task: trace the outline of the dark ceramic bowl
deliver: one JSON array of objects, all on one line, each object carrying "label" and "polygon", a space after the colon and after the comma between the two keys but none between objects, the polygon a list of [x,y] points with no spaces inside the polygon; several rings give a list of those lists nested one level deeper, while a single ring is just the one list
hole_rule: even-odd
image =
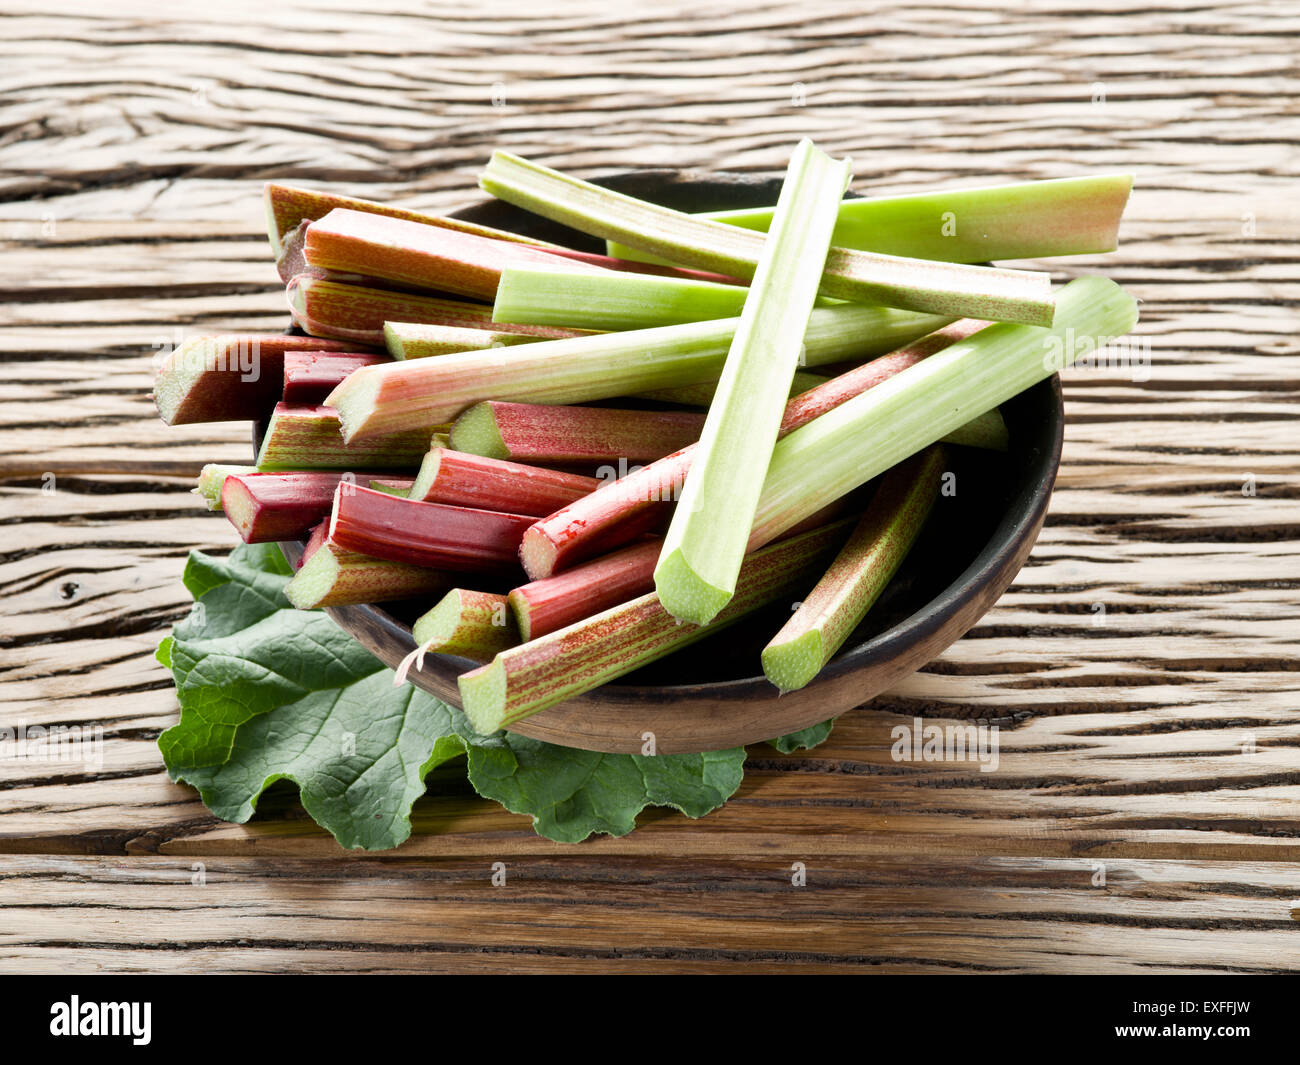
[{"label": "dark ceramic bowl", "polygon": [[[1002,406],[1013,444],[1008,455],[952,447],[949,466],[956,475],[956,494],[940,499],[915,547],[891,585],[834,659],[805,689],[782,695],[761,675],[759,652],[788,616],[788,605],[761,612],[708,639],[588,693],[518,722],[512,731],[558,744],[604,752],[640,752],[644,733],[653,732],[658,753],[678,753],[727,748],[760,741],[810,726],[868,701],[931,660],[971,628],[1011,584],[1024,563],[1042,526],[1060,459],[1064,423],[1060,382],[1053,376]],[[767,205],[776,202],[780,179],[658,170],[613,176],[603,183],[621,191],[683,210],[698,211]],[[389,666],[396,666],[414,647],[410,624],[431,602],[331,608],[331,617]],[[604,249],[590,238],[497,200],[458,212],[458,217],[597,252]],[[410,673],[411,681],[443,700],[459,705],[456,676],[477,664],[452,656],[426,655],[423,671]],[[295,562],[302,545],[285,544],[286,551]]]}]

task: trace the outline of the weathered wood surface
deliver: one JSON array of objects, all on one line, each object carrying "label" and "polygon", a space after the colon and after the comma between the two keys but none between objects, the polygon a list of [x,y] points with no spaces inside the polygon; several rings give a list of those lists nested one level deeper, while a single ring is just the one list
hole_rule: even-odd
[{"label": "weathered wood surface", "polygon": [[[0,724],[102,723],[107,742],[102,769],[0,760],[0,968],[32,970],[663,970],[875,968],[896,971],[1268,971],[1300,969],[1300,761],[1300,524],[1296,235],[1300,129],[1296,58],[1300,14],[1289,4],[1097,3],[1077,12],[964,1],[923,7],[797,4],[662,5],[632,24],[606,5],[421,5],[404,14],[359,13],[352,4],[106,8],[98,4],[9,4],[0,51],[0,361]],[[1139,295],[1152,357],[1149,381],[1095,368],[1068,372],[1066,454],[1046,531],[1016,585],[968,637],[884,698],[845,718],[824,748],[791,757],[756,748],[739,797],[702,823],[651,812],[632,836],[564,848],[533,836],[528,824],[441,775],[416,809],[416,837],[391,856],[345,855],[285,800],[247,826],[223,825],[162,771],[154,740],[176,713],[168,678],[151,653],[189,601],[177,578],[188,549],[227,550],[235,536],[187,493],[201,462],[246,460],[243,426],[162,427],[147,398],[154,345],[205,332],[280,328],[286,315],[261,234],[260,182],[272,177],[339,184],[363,195],[447,210],[475,200],[474,173],[498,144],[591,174],[650,164],[778,171],[794,138],[806,134],[854,158],[857,190],[901,190],[1133,168],[1139,179],[1116,256],[1051,264],[1062,278],[1100,267]],[[1004,725],[1000,768],[892,762],[889,728],[917,714],[989,719]],[[491,862],[507,862],[508,887],[490,886]],[[807,864],[808,887],[791,887],[791,863]],[[207,886],[191,886],[192,863],[206,864]]]}]

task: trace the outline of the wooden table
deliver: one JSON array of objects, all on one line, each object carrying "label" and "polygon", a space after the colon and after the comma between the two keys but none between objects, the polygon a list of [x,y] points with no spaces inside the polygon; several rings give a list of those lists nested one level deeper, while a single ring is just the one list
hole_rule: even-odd
[{"label": "wooden table", "polygon": [[[102,724],[107,738],[102,770],[0,760],[0,969],[32,971],[503,971],[1266,972],[1300,969],[1300,672],[1300,553],[1296,183],[1300,152],[1295,4],[1090,3],[1081,14],[968,0],[923,7],[797,3],[662,4],[633,24],[606,4],[419,5],[421,12],[357,15],[355,3],[172,6],[20,3],[5,21],[0,159],[3,377],[0,381],[0,724]],[[894,691],[844,718],[825,747],[790,757],[755,747],[738,797],[701,823],[654,811],[631,836],[564,847],[536,837],[525,820],[442,780],[416,808],[416,837],[390,854],[344,853],[288,802],[243,827],[220,823],[164,773],[154,741],[177,713],[170,679],[152,652],[190,602],[178,579],[188,550],[226,551],[235,534],[187,492],[203,461],[246,461],[249,436],[240,425],[163,427],[148,398],[154,352],[182,335],[282,328],[286,308],[264,242],[259,185],[269,177],[333,185],[444,210],[475,201],[474,174],[498,145],[589,175],[645,165],[778,171],[801,134],[854,158],[857,190],[907,190],[1132,169],[1139,177],[1115,256],[1051,263],[1061,279],[1100,268],[1141,297],[1150,379],[1106,368],[1068,371],[1066,455],[1044,535],[1014,587],[966,638]],[[892,761],[890,728],[915,716],[985,719],[1002,727],[1000,768]],[[507,886],[491,885],[492,863],[506,862]]]}]

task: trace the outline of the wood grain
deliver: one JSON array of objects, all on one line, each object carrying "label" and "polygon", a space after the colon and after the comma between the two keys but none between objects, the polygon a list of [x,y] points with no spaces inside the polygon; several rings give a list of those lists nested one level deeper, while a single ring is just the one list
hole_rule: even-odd
[{"label": "wood grain", "polygon": [[[441,2],[377,13],[320,0],[309,5],[120,6],[10,3],[0,55],[0,434],[0,724],[98,723],[106,730],[102,767],[0,761],[0,961],[5,970],[580,970],[1261,971],[1300,970],[1295,876],[1300,788],[1300,524],[1296,235],[1300,129],[1295,49],[1300,13],[1283,2],[1017,7],[967,0],[902,8],[822,3],[662,4],[636,17],[592,3],[494,5],[491,16]],[[343,855],[287,795],[270,796],[253,825],[223,826],[162,772],[154,740],[176,713],[168,678],[151,653],[189,601],[178,579],[188,549],[228,550],[235,536],[187,493],[201,462],[246,460],[246,426],[161,426],[147,397],[156,351],[184,336],[282,328],[285,305],[262,237],[261,181],[307,180],[444,212],[477,200],[473,175],[497,145],[591,175],[650,165],[778,172],[799,135],[854,158],[857,190],[870,193],[1130,169],[1139,175],[1116,255],[1049,264],[1060,279],[1102,269],[1141,298],[1150,378],[1097,368],[1067,371],[1065,459],[1042,537],[1015,584],[965,639],[842,723],[823,749],[792,757],[756,746],[740,796],[703,822],[655,811],[632,836],[561,848],[443,773],[416,807],[416,837],[391,856]],[[992,721],[1003,728],[999,770],[890,759],[891,727],[919,715]],[[490,888],[490,862],[507,862],[510,887]],[[790,886],[792,862],[808,864],[808,888]],[[189,886],[192,862],[208,864],[207,887]],[[1107,888],[1092,887],[1095,861],[1106,863]]]}]

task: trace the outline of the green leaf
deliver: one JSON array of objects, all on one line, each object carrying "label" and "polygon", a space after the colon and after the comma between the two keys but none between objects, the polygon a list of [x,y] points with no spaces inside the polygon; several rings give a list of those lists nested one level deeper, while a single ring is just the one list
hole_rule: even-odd
[{"label": "green leaf", "polygon": [[800,749],[810,749],[819,745],[829,737],[835,722],[833,718],[826,721],[789,734],[783,735],[767,742],[779,752],[788,754]]},{"label": "green leaf", "polygon": [[385,849],[398,845],[409,836],[411,804],[425,791],[424,778],[434,767],[465,751],[471,731],[459,712],[411,686],[393,687],[390,671],[380,670],[340,688],[319,692],[255,718],[240,728],[229,760],[224,765],[178,770],[174,778],[196,785],[206,805],[221,819],[242,823],[249,820],[263,791],[281,778],[298,783],[302,802],[308,814],[347,848]]},{"label": "green leaf", "polygon": [[621,837],[634,829],[636,816],[648,805],[672,807],[692,818],[698,818],[724,804],[742,783],[745,752],[743,748],[687,755],[635,755],[605,754],[561,747],[510,733],[498,733],[491,741],[468,750],[469,782],[481,796],[495,799],[512,812],[532,815],[537,833],[560,842],[576,843],[597,832]]},{"label": "green leaf", "polygon": [[562,842],[577,842],[595,833],[626,834],[647,805],[669,806],[696,818],[725,803],[742,781],[743,749],[696,755],[645,756],[605,755],[563,748],[503,732],[486,738],[475,734],[460,711],[411,686],[393,687],[392,674],[321,612],[289,610],[282,591],[291,571],[277,550],[241,545],[223,560],[194,551],[186,568],[185,583],[199,597],[194,610],[159,647],[158,658],[175,677],[182,719],[158,741],[172,779],[193,784],[216,817],[240,823],[250,820],[265,789],[282,778],[297,783],[305,811],[344,846],[379,849],[397,846],[410,835],[410,810],[432,768],[464,753],[470,783],[483,795],[532,818],[538,834]]}]

